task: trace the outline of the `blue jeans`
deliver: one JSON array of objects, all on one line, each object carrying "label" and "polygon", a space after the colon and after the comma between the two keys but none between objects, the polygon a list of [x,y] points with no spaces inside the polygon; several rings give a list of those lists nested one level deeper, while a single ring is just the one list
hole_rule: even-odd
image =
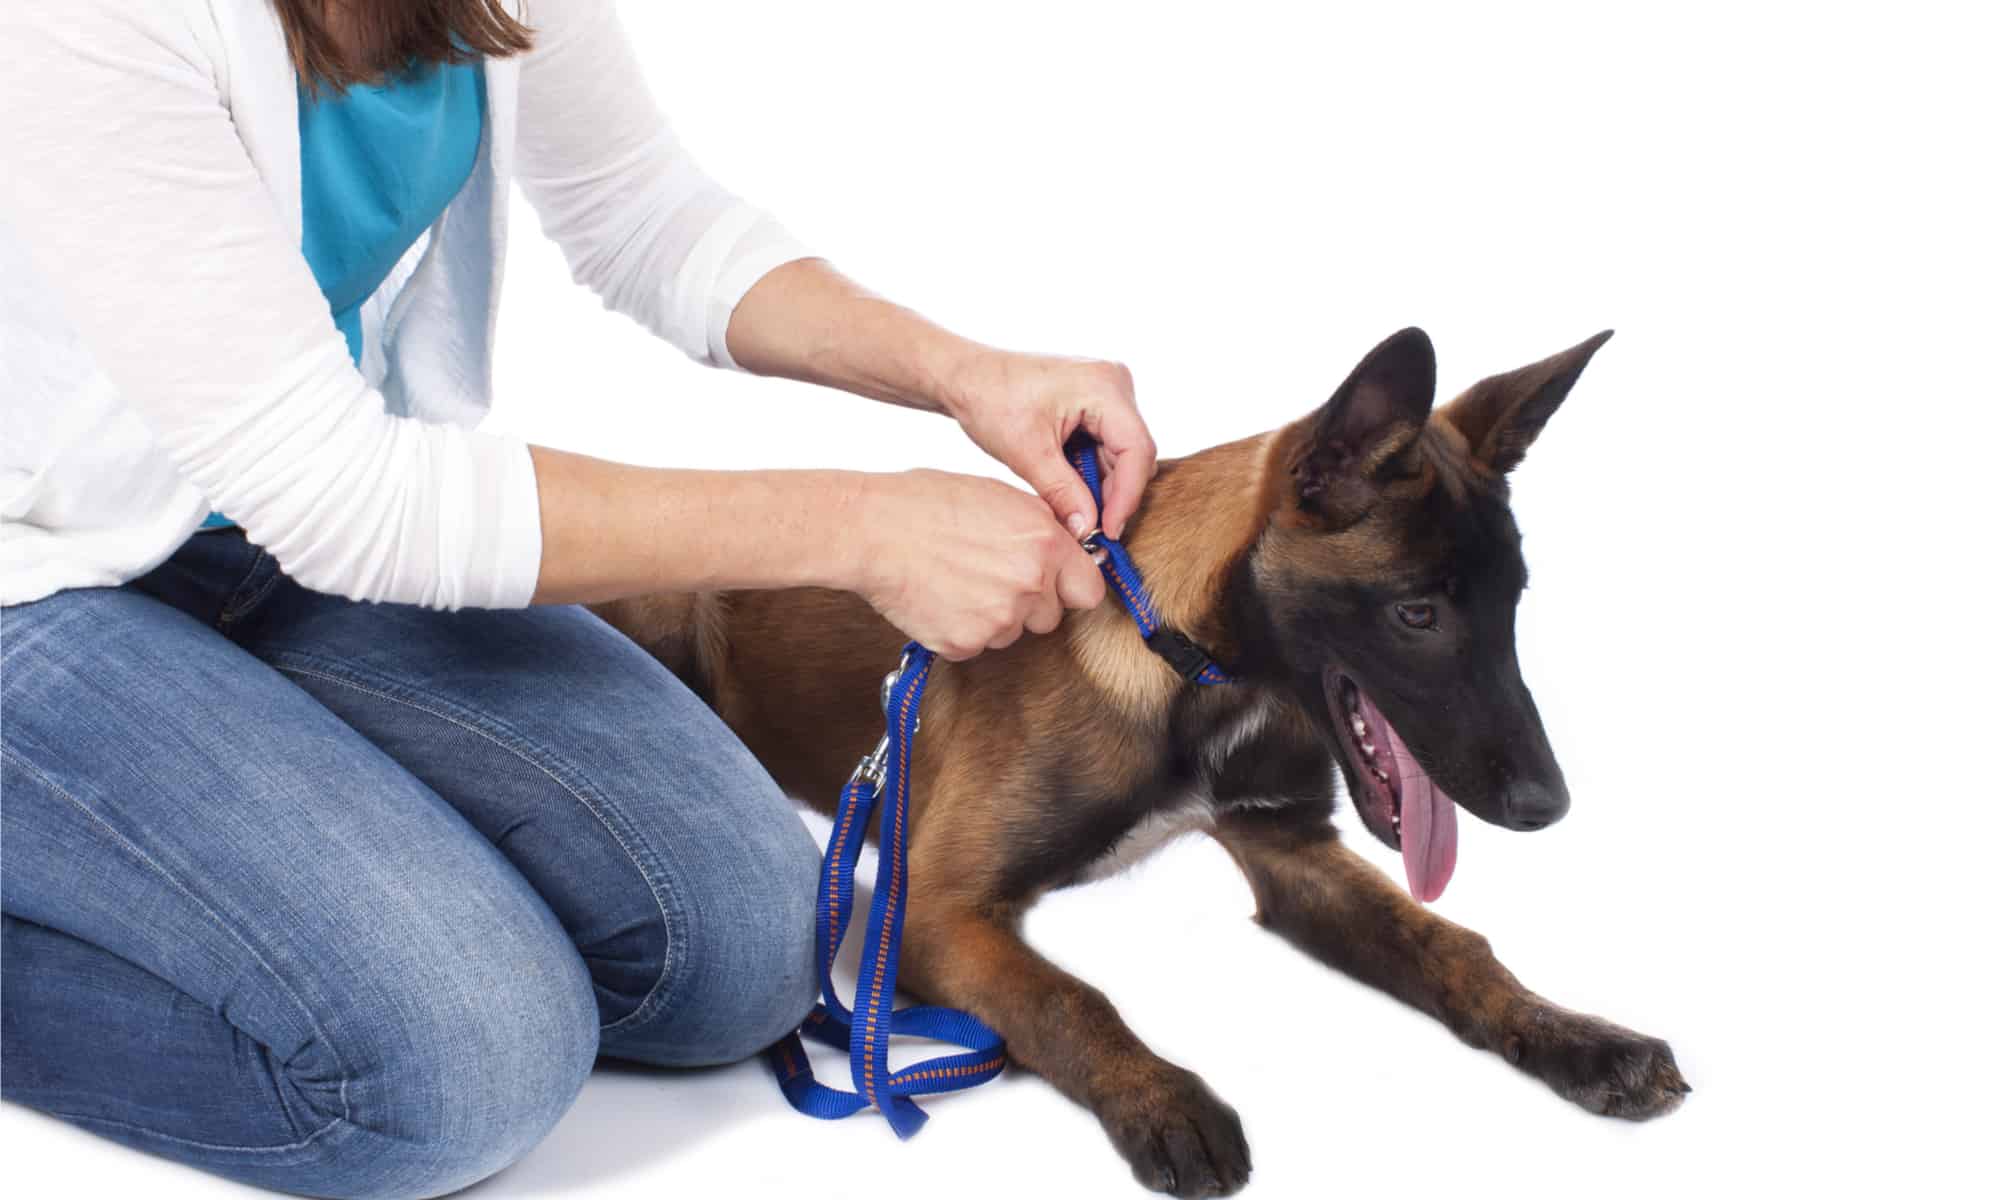
[{"label": "blue jeans", "polygon": [[122,1142],[250,1184],[324,1197],[428,1197],[461,1188],[511,1163],[554,1126],[600,1054],[668,1067],[743,1059],[796,1026],[813,1002],[812,913],[818,854],[808,831],[761,767],[698,698],[646,654],[581,608],[446,613],[345,601],[301,589],[235,531],[198,534],[158,571],[118,589],[79,589],[0,612],[0,909],[5,911],[0,990],[4,1096]]}]

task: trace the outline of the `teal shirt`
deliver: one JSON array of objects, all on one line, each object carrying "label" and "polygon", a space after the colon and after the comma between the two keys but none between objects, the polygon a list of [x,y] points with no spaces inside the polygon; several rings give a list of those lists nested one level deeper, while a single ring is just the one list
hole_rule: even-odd
[{"label": "teal shirt", "polygon": [[419,66],[379,86],[356,85],[343,94],[314,97],[301,88],[299,111],[305,256],[358,365],[361,355],[360,309],[419,236],[435,222],[466,181],[476,158],[484,119],[484,76],[477,64]]},{"label": "teal shirt", "polygon": [[[438,219],[469,176],[476,159],[485,119],[485,78],[479,64],[418,65],[378,86],[356,85],[339,94],[314,95],[300,84],[299,104],[304,255],[357,366],[363,351],[360,310],[414,243]],[[220,514],[210,514],[204,528],[226,527],[232,523]]]}]

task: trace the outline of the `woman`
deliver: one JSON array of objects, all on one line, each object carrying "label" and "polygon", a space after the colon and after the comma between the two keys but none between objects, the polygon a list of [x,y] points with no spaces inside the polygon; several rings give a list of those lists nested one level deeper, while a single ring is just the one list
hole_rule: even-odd
[{"label": "woman", "polygon": [[[1153,450],[1122,367],[989,351],[864,293],[696,171],[655,112],[608,0],[77,0],[6,7],[0,112],[0,384],[7,420],[0,574],[4,619],[4,1095],[126,1143],[239,1180],[314,1196],[430,1196],[459,1188],[507,1165],[548,1132],[599,1054],[669,1066],[747,1057],[794,1026],[811,1004],[810,918],[817,849],[758,764],[678,681],[575,604],[660,589],[821,585],[858,591],[908,634],[961,659],[1099,601],[1102,581],[1074,538],[1100,517],[1058,447],[1079,424],[1098,434],[1115,464],[1101,522],[1116,535],[1152,472]],[[939,473],[665,471],[615,465],[472,430],[488,401],[488,348],[510,180],[517,179],[583,283],[698,359],[946,413],[1041,494]]]}]

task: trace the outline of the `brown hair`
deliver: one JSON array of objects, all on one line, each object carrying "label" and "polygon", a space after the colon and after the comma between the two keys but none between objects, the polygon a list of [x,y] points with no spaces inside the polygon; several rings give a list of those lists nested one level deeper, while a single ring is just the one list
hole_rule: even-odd
[{"label": "brown hair", "polygon": [[[523,52],[532,46],[532,32],[508,12],[503,0],[273,0],[299,77],[315,92],[326,86],[338,92],[357,83],[377,83],[411,63],[459,63],[482,57],[503,57]],[[328,32],[327,8],[337,4],[354,27],[356,49],[344,49]]]}]

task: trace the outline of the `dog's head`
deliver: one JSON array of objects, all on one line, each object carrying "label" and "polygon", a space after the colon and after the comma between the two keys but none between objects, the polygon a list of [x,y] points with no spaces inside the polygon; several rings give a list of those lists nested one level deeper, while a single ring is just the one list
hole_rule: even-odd
[{"label": "dog's head", "polygon": [[1519,830],[1539,829],[1561,818],[1570,804],[1566,787],[1516,658],[1515,611],[1528,576],[1508,498],[1507,478],[1609,332],[1531,366],[1485,380],[1433,412],[1436,368],[1432,345],[1423,331],[1409,328],[1374,348],[1319,411],[1281,431],[1272,444],[1270,519],[1243,564],[1247,596],[1244,647],[1259,672],[1284,681],[1323,720],[1357,810],[1370,832],[1403,854],[1411,891],[1426,902],[1441,893],[1456,863],[1456,802],[1488,822]]}]

